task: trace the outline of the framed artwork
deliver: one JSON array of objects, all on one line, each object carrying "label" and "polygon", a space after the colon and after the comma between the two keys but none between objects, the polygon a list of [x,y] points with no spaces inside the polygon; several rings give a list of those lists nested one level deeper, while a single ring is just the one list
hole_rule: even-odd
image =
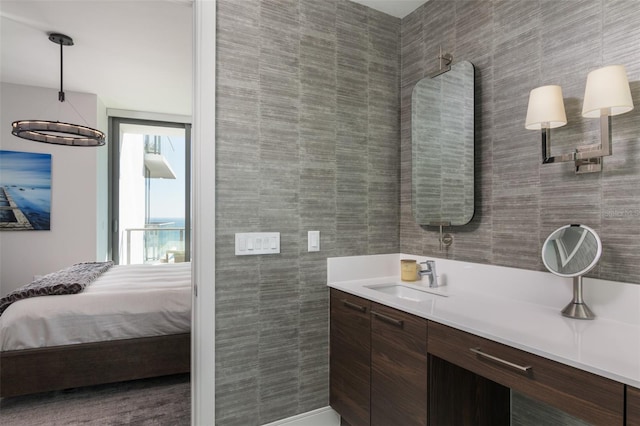
[{"label": "framed artwork", "polygon": [[51,192],[51,154],[46,154],[0,150],[0,231],[37,230],[50,230]]}]

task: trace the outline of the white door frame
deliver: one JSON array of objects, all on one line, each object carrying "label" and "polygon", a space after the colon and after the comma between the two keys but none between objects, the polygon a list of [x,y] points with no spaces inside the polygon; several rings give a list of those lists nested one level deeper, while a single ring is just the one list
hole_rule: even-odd
[{"label": "white door frame", "polygon": [[192,425],[215,425],[215,68],[216,46],[216,0],[193,0],[194,23],[193,50],[194,54],[193,71],[194,75],[193,98],[192,155],[192,200],[193,230],[192,279],[194,291],[192,308],[192,335],[191,392],[192,397],[191,420]]}]

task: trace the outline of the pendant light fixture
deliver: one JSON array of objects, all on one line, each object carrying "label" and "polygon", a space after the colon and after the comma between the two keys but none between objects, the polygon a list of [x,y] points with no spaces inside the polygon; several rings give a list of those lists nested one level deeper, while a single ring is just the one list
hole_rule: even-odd
[{"label": "pendant light fixture", "polygon": [[[101,146],[105,144],[105,134],[98,130],[85,126],[56,121],[36,120],[19,120],[12,123],[12,134],[18,137],[29,140],[46,143],[73,146]],[[61,102],[65,102],[65,94],[63,90],[63,46],[71,46],[74,44],[72,39],[64,34],[54,33],[48,35],[50,41],[60,45],[60,88],[58,99]]]}]

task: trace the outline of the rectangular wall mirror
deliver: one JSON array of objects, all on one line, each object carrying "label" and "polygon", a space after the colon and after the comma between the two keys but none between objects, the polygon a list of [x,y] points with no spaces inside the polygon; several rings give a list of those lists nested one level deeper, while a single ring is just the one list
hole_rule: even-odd
[{"label": "rectangular wall mirror", "polygon": [[414,88],[412,95],[412,209],[415,220],[421,225],[444,226],[464,225],[470,222],[474,213],[474,67],[469,61],[462,61],[452,65],[451,70],[433,78],[427,77],[420,80]]}]

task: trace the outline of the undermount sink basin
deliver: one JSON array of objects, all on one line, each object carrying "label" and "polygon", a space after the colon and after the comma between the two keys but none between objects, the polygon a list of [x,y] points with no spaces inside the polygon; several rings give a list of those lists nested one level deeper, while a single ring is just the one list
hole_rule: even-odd
[{"label": "undermount sink basin", "polygon": [[444,295],[402,285],[394,284],[380,284],[376,285],[364,286],[370,289],[394,296],[403,299],[413,301],[425,301],[433,299],[436,296],[446,297]]}]

